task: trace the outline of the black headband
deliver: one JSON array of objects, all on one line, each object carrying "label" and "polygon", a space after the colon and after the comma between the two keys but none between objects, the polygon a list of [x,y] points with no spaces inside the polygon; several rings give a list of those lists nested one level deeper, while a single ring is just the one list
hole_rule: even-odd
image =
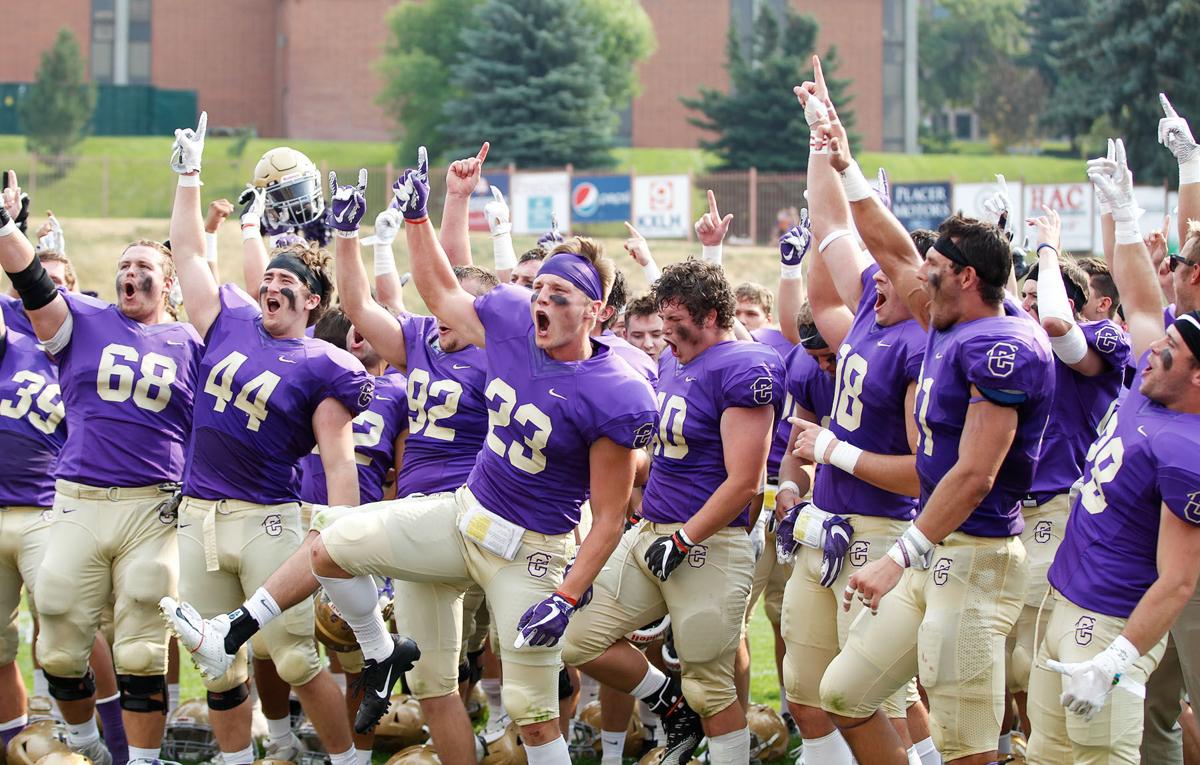
[{"label": "black headband", "polygon": [[1177,331],[1196,359],[1200,361],[1200,311],[1194,311],[1180,315],[1173,324]]},{"label": "black headband", "polygon": [[[808,350],[823,350],[829,347],[827,342],[814,325],[802,325],[798,328],[801,330],[800,341],[800,345]],[[808,330],[808,334],[803,333]]]},{"label": "black headband", "polygon": [[303,261],[291,252],[284,251],[276,255],[267,266],[267,270],[276,269],[283,269],[295,275],[301,282],[305,284],[311,293],[320,297],[325,293],[321,281],[317,276]]},{"label": "black headband", "polygon": [[966,258],[956,244],[946,235],[941,235],[934,243],[932,247],[941,254],[952,261],[964,267],[968,266],[975,267]]}]

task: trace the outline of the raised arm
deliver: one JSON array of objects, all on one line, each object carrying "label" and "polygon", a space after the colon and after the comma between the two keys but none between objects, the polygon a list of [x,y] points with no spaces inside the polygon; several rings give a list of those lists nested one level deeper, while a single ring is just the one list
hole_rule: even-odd
[{"label": "raised arm", "polygon": [[265,210],[265,189],[248,184],[237,200],[242,206],[241,220],[243,281],[248,294],[256,294],[262,282],[268,262],[268,253],[263,240],[261,226]]},{"label": "raised arm", "polygon": [[1156,341],[1162,338],[1165,330],[1160,291],[1155,269],[1140,232],[1139,220],[1143,212],[1137,205],[1134,195],[1132,174],[1127,165],[1123,141],[1118,138],[1114,143],[1114,159],[1095,159],[1088,162],[1088,174],[1098,193],[1103,196],[1111,207],[1115,230],[1115,251],[1112,266],[1112,274],[1121,297],[1134,357],[1139,358]]},{"label": "raised arm", "polygon": [[1159,98],[1164,114],[1158,125],[1158,142],[1167,147],[1176,158],[1179,168],[1179,178],[1178,221],[1180,246],[1187,238],[1188,220],[1200,220],[1200,149],[1186,120],[1179,116],[1164,93],[1160,93]]},{"label": "raised arm", "polygon": [[442,245],[451,264],[455,266],[472,264],[469,230],[469,210],[470,198],[480,178],[483,165],[491,145],[485,141],[476,156],[452,162],[447,173],[447,189],[444,203],[440,239]]},{"label": "raised arm", "polygon": [[221,198],[210,202],[204,224],[205,232],[205,258],[215,280],[220,283],[218,234],[221,226],[233,211],[233,206],[227,199]]},{"label": "raised arm", "polygon": [[629,221],[625,221],[624,224],[629,235],[624,244],[625,249],[636,263],[641,267],[648,286],[652,288],[655,283],[661,275],[661,271],[653,257],[647,241]]},{"label": "raised arm", "polygon": [[500,284],[509,283],[517,262],[515,250],[512,242],[510,212],[503,193],[497,186],[491,186],[493,199],[485,204],[485,213],[492,241],[495,273]]},{"label": "raised arm", "polygon": [[732,212],[722,217],[718,209],[714,192],[710,188],[707,192],[708,209],[694,224],[695,230],[702,247],[702,257],[705,261],[721,264],[723,256],[723,241],[727,233],[733,217]]},{"label": "raised arm", "polygon": [[[40,260],[36,257],[33,245],[19,229],[16,220],[21,214],[22,207],[28,208],[28,196],[23,203],[16,173],[9,169],[6,173],[0,212],[0,266],[6,273],[22,300],[24,308],[39,339],[47,343],[62,330],[70,315],[66,301],[58,292]],[[70,328],[68,324],[59,347],[64,346],[69,338]]]},{"label": "raised arm", "polygon": [[362,244],[371,245],[373,249],[373,265],[376,300],[396,315],[404,312],[403,285],[397,271],[392,245],[400,230],[402,218],[397,210],[390,206],[376,216],[374,234],[362,240]]},{"label": "raised arm", "polygon": [[427,208],[429,188],[426,179],[428,175],[427,160],[422,152],[418,170],[407,169],[393,186],[400,210],[406,221],[405,227],[414,282],[423,300],[430,311],[448,326],[456,330],[468,343],[482,347],[485,341],[483,326],[475,310],[473,296],[461,286],[454,274],[450,262],[438,241],[428,217]]},{"label": "raised arm", "polygon": [[207,123],[207,113],[203,111],[196,129],[177,130],[173,154],[172,167],[179,175],[170,224],[171,251],[189,320],[201,336],[205,336],[220,312],[220,304],[217,284],[205,255],[205,231],[201,211],[200,182],[200,167]]},{"label": "raised arm", "polygon": [[854,313],[839,297],[833,279],[827,266],[828,261],[818,253],[813,255],[809,270],[809,285],[810,303],[817,329],[832,349],[840,348],[854,321]]}]

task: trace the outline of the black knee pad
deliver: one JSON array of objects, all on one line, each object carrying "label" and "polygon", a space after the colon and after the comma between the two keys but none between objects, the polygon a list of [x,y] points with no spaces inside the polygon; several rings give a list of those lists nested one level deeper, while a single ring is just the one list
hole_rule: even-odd
[{"label": "black knee pad", "polygon": [[469,681],[471,674],[471,666],[467,661],[459,665],[458,676],[458,682],[461,684]]},{"label": "black knee pad", "polygon": [[80,678],[58,677],[42,670],[47,680],[50,695],[55,699],[61,701],[77,701],[91,698],[95,692],[95,683],[93,671],[89,668],[84,676]]},{"label": "black knee pad", "polygon": [[558,677],[558,699],[562,700],[570,698],[574,693],[574,687],[570,676],[565,665],[560,670]]},{"label": "black knee pad", "polygon": [[143,676],[118,674],[117,679],[120,696],[120,705],[123,710],[134,712],[159,712],[166,716],[167,710],[167,685],[165,675]]},{"label": "black knee pad", "polygon": [[209,708],[216,711],[224,711],[231,710],[241,705],[249,696],[249,687],[247,682],[227,691],[219,692],[207,691],[207,703]]},{"label": "black knee pad", "polygon": [[468,652],[467,656],[470,675],[468,679],[470,683],[474,684],[479,682],[482,677],[483,667],[482,661],[483,649],[476,651]]}]

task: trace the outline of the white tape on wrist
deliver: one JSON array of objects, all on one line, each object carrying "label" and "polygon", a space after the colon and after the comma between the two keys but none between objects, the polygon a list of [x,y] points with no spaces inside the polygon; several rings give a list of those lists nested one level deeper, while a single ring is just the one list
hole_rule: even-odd
[{"label": "white tape on wrist", "polygon": [[803,276],[803,265],[795,265],[783,264],[781,263],[780,279],[801,279]]},{"label": "white tape on wrist", "polygon": [[823,253],[832,243],[841,238],[851,236],[852,232],[847,229],[839,229],[831,232],[823,238],[818,247],[818,252]]},{"label": "white tape on wrist", "polygon": [[358,238],[360,230],[356,229],[349,231],[344,231],[336,229],[333,229],[333,233],[336,237],[348,239],[353,239]]},{"label": "white tape on wrist", "polygon": [[843,440],[836,445],[829,457],[829,464],[849,474],[853,474],[857,464],[863,453],[862,449],[852,445]]},{"label": "white tape on wrist", "polygon": [[894,561],[903,568],[915,567],[921,569],[928,568],[928,557],[935,547],[915,524],[910,524],[889,550],[887,554]]},{"label": "white tape on wrist", "polygon": [[785,491],[790,491],[800,497],[800,493],[798,485],[794,481],[788,480],[780,482],[778,486],[776,495],[777,495]]},{"label": "white tape on wrist", "polygon": [[1185,161],[1179,165],[1179,184],[1182,185],[1194,183],[1200,183],[1200,158]]},{"label": "white tape on wrist", "polygon": [[205,232],[205,256],[207,261],[211,263],[218,261],[218,235],[215,233]]},{"label": "white tape on wrist", "polygon": [[712,246],[702,245],[701,257],[704,261],[721,265],[723,254],[723,244],[718,244]]},{"label": "white tape on wrist", "polygon": [[863,174],[857,162],[852,160],[849,166],[839,174],[845,192],[849,202],[860,201],[874,196],[874,191]]},{"label": "white tape on wrist", "polygon": [[661,276],[661,271],[654,260],[650,260],[643,268],[644,275],[648,284],[652,285],[658,281]]},{"label": "white tape on wrist", "polygon": [[824,456],[830,445],[836,438],[829,429],[821,428],[816,436],[814,446],[814,461],[820,464],[829,464]]},{"label": "white tape on wrist", "polygon": [[517,260],[511,236],[508,232],[493,236],[493,248],[494,264],[497,271],[514,269],[517,264]]},{"label": "white tape on wrist", "polygon": [[393,245],[376,242],[373,246],[373,272],[375,277],[386,276],[397,272],[392,246]]},{"label": "white tape on wrist", "polygon": [[1082,330],[1078,325],[1073,323],[1067,334],[1062,336],[1049,338],[1051,347],[1058,358],[1068,365],[1077,363],[1086,356],[1088,348],[1086,338]]},{"label": "white tape on wrist", "polygon": [[1115,220],[1115,240],[1116,244],[1137,244],[1144,241],[1141,233],[1138,218],[1140,215],[1131,220]]},{"label": "white tape on wrist", "polygon": [[178,187],[200,187],[203,185],[199,173],[188,175],[179,175],[178,180]]},{"label": "white tape on wrist", "polygon": [[1117,675],[1125,672],[1140,657],[1140,653],[1134,644],[1122,635],[1118,635],[1114,640],[1103,652],[1114,659],[1117,667]]},{"label": "white tape on wrist", "polygon": [[243,221],[241,229],[243,241],[253,240],[251,239],[261,238],[261,236],[257,222],[252,224]]}]

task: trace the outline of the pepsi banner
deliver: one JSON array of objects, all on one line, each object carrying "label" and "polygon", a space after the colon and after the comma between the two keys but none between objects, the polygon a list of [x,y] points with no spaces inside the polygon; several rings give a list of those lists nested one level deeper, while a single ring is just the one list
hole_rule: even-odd
[{"label": "pepsi banner", "polygon": [[572,181],[571,193],[572,223],[579,224],[602,222],[622,222],[631,218],[632,186],[630,176],[615,175],[617,176],[575,176]]}]

